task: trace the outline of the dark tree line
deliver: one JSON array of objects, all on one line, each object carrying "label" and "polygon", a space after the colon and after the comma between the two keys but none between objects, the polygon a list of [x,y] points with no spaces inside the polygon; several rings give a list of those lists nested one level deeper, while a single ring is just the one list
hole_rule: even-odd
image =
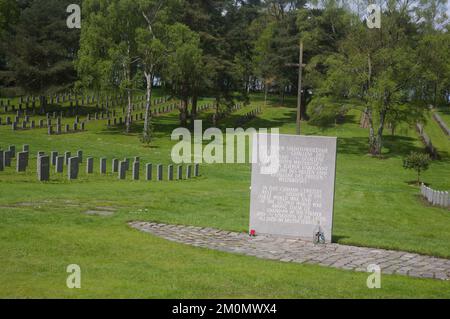
[{"label": "dark tree line", "polygon": [[[357,7],[352,1],[302,0],[82,0],[82,30],[70,30],[65,26],[67,14],[65,8],[74,0],[0,0],[0,89],[11,94],[44,94],[67,90],[119,91],[128,96],[128,108],[130,112],[133,95],[139,90],[146,90],[147,100],[143,140],[147,142],[151,140],[151,108],[154,79],[161,79],[164,87],[180,100],[180,124],[186,126],[197,117],[197,101],[203,96],[214,97],[217,112],[221,112],[238,100],[248,102],[250,92],[255,90],[278,95],[283,102],[286,94],[296,94],[298,85],[297,67],[292,67],[299,61],[299,41],[304,43],[304,73],[302,113],[306,117],[306,105],[312,115],[337,114],[347,105],[357,106],[366,114],[369,124],[369,151],[374,154],[381,153],[383,133],[388,123],[392,128],[403,122],[412,123],[420,118],[425,106],[448,103],[450,81],[448,20],[445,16],[447,0],[378,1],[382,6],[382,29],[369,29],[363,18],[366,6],[374,1],[358,1]],[[188,107],[192,110],[188,119]]]}]

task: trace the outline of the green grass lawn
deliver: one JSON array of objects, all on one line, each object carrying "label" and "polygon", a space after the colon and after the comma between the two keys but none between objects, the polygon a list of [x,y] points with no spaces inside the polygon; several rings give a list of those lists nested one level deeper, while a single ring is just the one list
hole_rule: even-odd
[{"label": "green grass lawn", "polygon": [[[13,143],[18,148],[29,143],[31,150],[30,168],[27,173],[17,174],[11,167],[0,173],[0,286],[0,297],[82,297],[205,298],[237,297],[276,298],[356,297],[371,298],[411,297],[450,297],[450,283],[395,276],[383,276],[382,290],[369,290],[366,286],[367,274],[344,271],[314,266],[280,263],[175,244],[129,228],[126,221],[140,220],[213,227],[236,231],[247,231],[249,214],[250,165],[201,165],[201,178],[179,182],[120,181],[111,174],[86,176],[82,167],[79,180],[68,183],[64,176],[53,175],[50,183],[38,183],[35,176],[35,158],[38,151],[84,151],[84,157],[94,156],[96,172],[99,157],[108,157],[108,173],[112,158],[140,156],[142,163],[169,164],[171,146],[170,134],[177,125],[178,114],[170,113],[155,119],[156,138],[150,147],[144,147],[139,141],[140,122],[135,123],[132,134],[124,135],[120,129],[107,129],[104,121],[87,123],[87,132],[58,136],[46,136],[46,129],[14,132],[7,126],[0,126],[0,146],[4,148]],[[303,134],[338,136],[339,145],[337,169],[334,238],[338,243],[403,250],[450,258],[450,211],[426,206],[418,195],[420,191],[407,183],[415,178],[414,172],[402,170],[402,158],[406,153],[423,148],[414,130],[405,128],[396,136],[385,136],[384,160],[367,157],[367,131],[358,127],[359,113],[349,113],[345,124],[323,129],[303,123]],[[246,124],[253,127],[280,127],[282,133],[295,133],[295,100],[286,107],[274,102],[257,118]],[[435,189],[450,189],[450,159],[445,157],[440,161],[435,161],[423,179]],[[74,263],[82,267],[82,290],[67,290],[65,267]],[[119,210],[111,217],[89,216],[85,212],[98,206],[110,206]],[[262,102],[256,97],[253,105],[240,110],[221,123],[223,128]],[[209,120],[210,111],[200,117]]]},{"label": "green grass lawn", "polygon": [[446,106],[448,107],[442,107],[438,109],[437,110],[437,111],[441,117],[446,123],[449,128],[450,126],[450,107]]},{"label": "green grass lawn", "polygon": [[442,129],[439,125],[433,118],[430,112],[427,117],[427,122],[425,126],[425,130],[431,139],[432,142],[438,151],[439,156],[440,156],[444,159],[450,159],[450,138],[444,133]]}]

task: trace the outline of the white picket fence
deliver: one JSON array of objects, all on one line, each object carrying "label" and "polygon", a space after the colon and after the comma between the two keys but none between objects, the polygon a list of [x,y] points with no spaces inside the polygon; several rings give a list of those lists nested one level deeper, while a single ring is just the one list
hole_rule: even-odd
[{"label": "white picket fence", "polygon": [[450,208],[450,199],[449,192],[445,191],[437,191],[430,188],[426,186],[422,183],[421,188],[421,193],[424,198],[431,204],[434,206],[438,206],[446,208]]}]

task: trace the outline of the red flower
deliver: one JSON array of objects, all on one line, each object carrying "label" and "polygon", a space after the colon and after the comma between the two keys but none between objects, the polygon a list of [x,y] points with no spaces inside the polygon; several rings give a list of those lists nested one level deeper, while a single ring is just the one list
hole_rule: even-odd
[{"label": "red flower", "polygon": [[255,237],[256,235],[256,231],[255,230],[251,230],[250,232],[250,236]]}]

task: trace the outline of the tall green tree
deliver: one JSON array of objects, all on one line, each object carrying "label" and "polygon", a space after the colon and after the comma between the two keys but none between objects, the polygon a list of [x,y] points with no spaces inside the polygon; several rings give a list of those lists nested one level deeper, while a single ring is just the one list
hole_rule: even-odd
[{"label": "tall green tree", "polygon": [[[393,1],[390,6],[386,7],[382,19],[382,29],[368,29],[364,23],[355,23],[350,32],[340,44],[339,52],[328,57],[326,61],[326,76],[319,90],[320,94],[324,96],[333,96],[340,99],[353,99],[361,101],[362,108],[369,120],[369,152],[374,155],[380,155],[383,147],[383,134],[389,119],[406,120],[412,121],[418,120],[403,116],[394,116],[403,112],[408,112],[419,117],[423,112],[425,104],[420,98],[418,84],[422,75],[417,59],[417,51],[415,45],[418,34],[417,29],[408,10],[399,7]],[[404,111],[405,104],[409,109]]]},{"label": "tall green tree", "polygon": [[187,116],[189,99],[195,96],[204,74],[203,52],[200,46],[200,40],[199,36],[185,25],[178,23],[169,28],[168,37],[168,49],[169,53],[167,57],[167,63],[164,75],[174,94],[179,97],[181,101],[180,110],[180,124],[187,127]]},{"label": "tall green tree", "polygon": [[131,131],[131,119],[133,91],[137,88],[139,82],[138,61],[137,29],[143,25],[143,18],[137,2],[132,0],[86,0],[83,4],[83,13],[84,17],[80,45],[80,50],[78,54],[77,69],[85,87],[100,89],[118,89],[127,95],[126,133]]},{"label": "tall green tree", "polygon": [[7,1],[2,3],[2,11],[6,5],[7,11],[3,13],[7,19],[11,19],[10,13],[16,16],[17,22],[8,31],[2,46],[7,59],[7,75],[10,85],[21,88],[23,92],[41,95],[41,104],[45,112],[46,94],[69,88],[73,85],[76,78],[76,73],[74,69],[73,60],[78,49],[79,39],[79,30],[69,30],[66,25],[66,6],[74,1],[44,0],[34,0],[24,4],[19,16],[17,16],[17,8]]}]

